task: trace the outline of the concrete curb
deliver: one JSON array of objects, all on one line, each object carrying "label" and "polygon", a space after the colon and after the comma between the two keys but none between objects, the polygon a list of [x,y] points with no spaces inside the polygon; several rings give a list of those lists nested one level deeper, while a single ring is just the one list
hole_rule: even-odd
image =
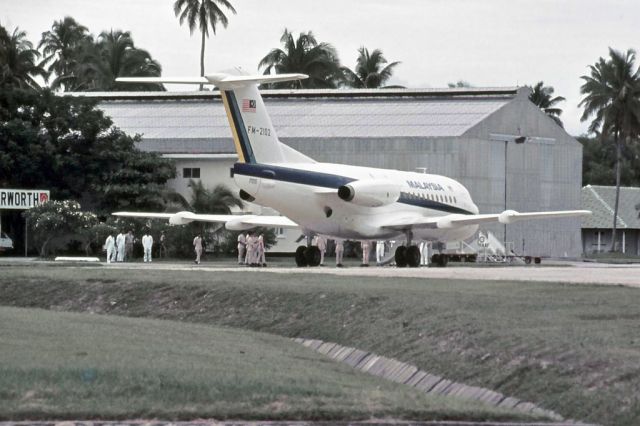
[{"label": "concrete curb", "polygon": [[540,407],[532,403],[519,400],[488,389],[455,382],[419,369],[415,366],[393,359],[362,351],[358,349],[325,342],[315,339],[295,338],[294,341],[323,354],[339,362],[345,363],[363,372],[377,376],[413,387],[425,393],[442,395],[478,401],[495,406],[518,410],[527,413],[546,416],[557,422],[566,421],[566,424],[578,425],[583,423],[565,419],[557,413]]}]

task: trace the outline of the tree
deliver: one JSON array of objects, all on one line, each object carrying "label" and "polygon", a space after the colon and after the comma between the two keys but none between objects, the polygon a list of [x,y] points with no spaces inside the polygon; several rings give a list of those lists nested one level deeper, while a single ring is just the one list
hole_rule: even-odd
[{"label": "tree", "polygon": [[[376,48],[370,55],[368,48],[363,47],[358,48],[358,57],[355,72],[346,67],[342,67],[346,84],[350,87],[357,88],[379,88],[383,87],[388,79],[392,76],[393,70],[401,62],[397,62],[388,63],[381,50]],[[388,86],[391,87],[402,87],[400,86]]]},{"label": "tree", "polygon": [[560,127],[564,127],[560,117],[562,113],[562,109],[556,107],[555,105],[560,102],[565,101],[565,97],[559,96],[553,97],[554,89],[552,86],[544,86],[544,82],[541,81],[531,88],[532,92],[529,96],[529,100],[537,106],[548,116],[556,122]]},{"label": "tree", "polygon": [[42,38],[38,45],[39,49],[43,49],[44,58],[42,62],[43,65],[49,63],[47,70],[49,79],[52,75],[56,76],[50,84],[51,89],[57,89],[61,88],[65,91],[77,85],[75,81],[77,69],[81,64],[82,53],[86,44],[92,42],[91,36],[88,33],[88,29],[78,23],[71,17],[67,16],[63,20],[55,21],[50,31],[42,33]]},{"label": "tree", "polygon": [[153,153],[140,152],[136,147],[139,136],[131,137],[112,125],[111,120],[95,107],[95,102],[84,99],[57,96],[48,89],[39,94],[32,91],[18,90],[5,90],[0,98],[0,174],[0,186],[8,187],[15,186],[26,188],[49,188],[53,199],[79,199],[86,207],[101,214],[107,214],[120,209],[163,209],[165,204],[163,196],[166,181],[175,177],[175,166],[171,160],[164,159]]},{"label": "tree", "polygon": [[[615,186],[615,177],[610,171],[615,170],[616,154],[616,147],[612,137],[603,139],[599,136],[592,137],[583,136],[576,138],[583,146],[583,184]],[[621,169],[621,186],[640,186],[640,144],[632,144],[629,146],[623,144],[623,151]]]},{"label": "tree", "polygon": [[300,33],[296,40],[286,28],[279,41],[283,44],[284,49],[274,48],[260,61],[257,68],[264,68],[264,74],[269,74],[274,70],[276,74],[287,73],[303,73],[309,75],[308,79],[285,82],[273,84],[273,88],[336,88],[343,79],[338,56],[336,50],[328,43],[318,43],[312,32]]},{"label": "tree", "polygon": [[145,50],[136,48],[130,32],[126,32],[110,30],[109,32],[103,31],[99,36],[96,44],[92,46],[85,46],[85,60],[78,71],[81,81],[80,89],[91,91],[134,91],[165,90],[161,84],[147,83],[116,83],[115,78],[124,76],[137,77],[157,77],[161,75],[161,65]]},{"label": "tree", "polygon": [[244,206],[242,201],[235,196],[226,186],[221,184],[217,185],[212,189],[207,189],[200,180],[195,181],[191,178],[189,185],[192,191],[192,196],[190,206],[192,211],[196,213],[211,214],[232,214],[231,207],[237,207],[241,208]]},{"label": "tree", "polygon": [[[228,19],[221,7],[223,7],[235,14],[237,12],[228,0],[176,0],[174,4],[174,13],[178,17],[181,26],[186,19],[191,35],[195,30],[197,26],[201,33],[200,71],[200,75],[204,77],[204,63],[205,41],[209,36],[209,27],[215,36],[217,27],[221,23],[225,29],[228,25]],[[203,90],[202,83],[199,90]]]},{"label": "tree", "polygon": [[34,239],[40,243],[40,256],[45,257],[48,253],[48,246],[51,241],[56,238],[68,237],[71,235],[79,235],[86,232],[98,223],[97,215],[91,213],[82,211],[79,203],[69,200],[64,201],[49,201],[26,211],[23,214],[29,225]]},{"label": "tree", "polygon": [[41,55],[26,38],[26,32],[20,31],[17,26],[11,34],[2,26],[0,26],[0,88],[9,87],[40,90],[40,86],[34,78],[38,76],[45,77],[46,73],[37,61]]},{"label": "tree", "polygon": [[599,132],[603,142],[612,134],[616,150],[615,163],[616,191],[613,216],[612,237],[612,244],[610,250],[614,251],[616,247],[616,237],[617,219],[622,168],[622,160],[623,144],[630,145],[632,140],[640,133],[640,68],[634,69],[635,53],[631,48],[624,53],[619,52],[609,48],[609,59],[600,58],[595,64],[590,66],[590,75],[580,77],[585,81],[581,88],[581,92],[584,96],[579,105],[584,107],[584,112],[580,120],[585,121],[594,116],[588,130],[593,133]]}]

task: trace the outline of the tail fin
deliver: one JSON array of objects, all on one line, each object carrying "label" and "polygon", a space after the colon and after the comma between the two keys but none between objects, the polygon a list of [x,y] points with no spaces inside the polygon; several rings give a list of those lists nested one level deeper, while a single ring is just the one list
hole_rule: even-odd
[{"label": "tail fin", "polygon": [[[291,156],[289,150],[284,150],[277,136],[258,89],[258,84],[304,79],[309,76],[302,74],[287,74],[254,76],[219,73],[203,77],[185,78],[168,78],[164,77],[138,78],[119,78],[115,81],[128,82],[141,82],[195,84],[214,84],[219,88],[231,129],[234,142],[240,162],[253,163],[286,163]],[[305,158],[300,153],[299,158]]]},{"label": "tail fin", "polygon": [[258,89],[258,84],[265,82],[275,82],[306,78],[306,75],[298,74],[291,74],[255,76],[234,76],[226,74],[218,74],[206,76],[220,89],[221,94],[232,131],[234,141],[240,162],[253,163],[281,163],[286,162],[286,157],[281,144],[278,139],[274,128]]}]

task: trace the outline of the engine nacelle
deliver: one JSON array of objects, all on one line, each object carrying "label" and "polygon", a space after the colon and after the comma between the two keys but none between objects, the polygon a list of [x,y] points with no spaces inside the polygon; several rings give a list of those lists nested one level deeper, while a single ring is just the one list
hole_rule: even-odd
[{"label": "engine nacelle", "polygon": [[169,218],[169,224],[172,225],[184,225],[189,223],[193,221],[194,219],[194,215],[192,212],[186,211],[182,211],[176,213]]},{"label": "engine nacelle", "polygon": [[251,229],[257,226],[253,224],[248,224],[244,222],[250,217],[245,215],[241,218],[235,219],[231,219],[225,223],[225,229],[233,231],[242,231]]},{"label": "engine nacelle", "polygon": [[338,195],[340,199],[359,205],[369,207],[378,207],[390,204],[395,202],[400,198],[401,186],[399,183],[385,179],[370,179],[368,180],[358,180],[342,186],[338,187]]}]

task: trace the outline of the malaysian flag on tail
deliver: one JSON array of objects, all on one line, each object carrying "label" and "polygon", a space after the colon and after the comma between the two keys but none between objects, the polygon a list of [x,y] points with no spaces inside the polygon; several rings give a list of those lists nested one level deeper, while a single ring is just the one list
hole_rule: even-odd
[{"label": "malaysian flag on tail", "polygon": [[250,99],[243,99],[242,102],[242,112],[248,112],[255,113],[256,111],[256,100]]}]

